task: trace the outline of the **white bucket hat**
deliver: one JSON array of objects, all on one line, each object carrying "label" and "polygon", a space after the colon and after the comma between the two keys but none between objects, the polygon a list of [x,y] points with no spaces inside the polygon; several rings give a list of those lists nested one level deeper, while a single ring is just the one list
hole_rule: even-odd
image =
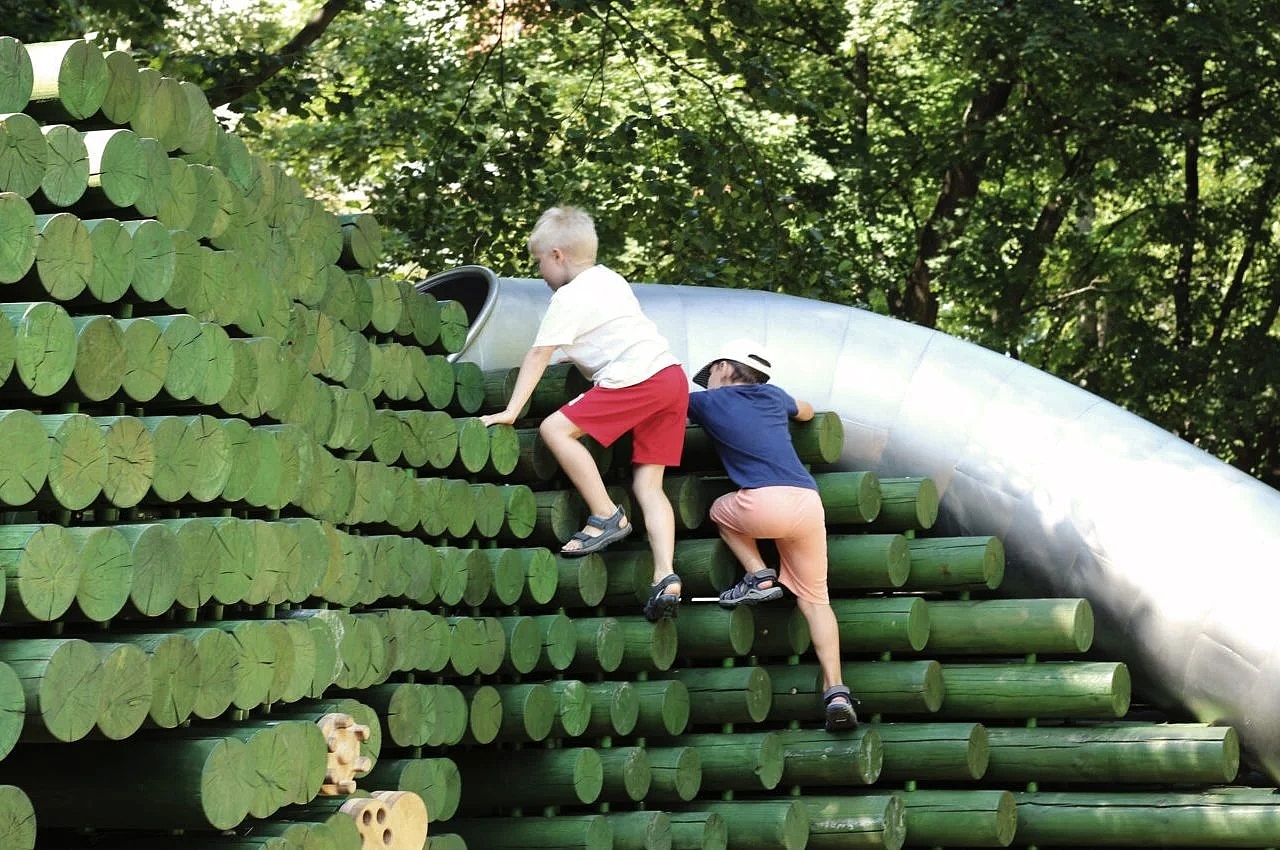
[{"label": "white bucket hat", "polygon": [[701,368],[692,379],[698,385],[706,387],[712,366],[717,362],[723,360],[730,360],[752,368],[765,376],[766,383],[771,377],[772,359],[763,346],[749,339],[741,338],[726,342],[718,351],[714,358]]}]

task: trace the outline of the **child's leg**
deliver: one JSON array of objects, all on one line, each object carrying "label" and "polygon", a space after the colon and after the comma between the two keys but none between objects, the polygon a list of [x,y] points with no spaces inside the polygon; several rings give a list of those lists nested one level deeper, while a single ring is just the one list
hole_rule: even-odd
[{"label": "child's leg", "polygon": [[812,645],[822,671],[824,691],[833,685],[842,684],[841,661],[838,625],[830,604],[813,602],[797,598],[797,606],[808,622]]},{"label": "child's leg", "polygon": [[[602,517],[610,517],[618,507],[610,498],[592,454],[578,439],[585,433],[561,412],[557,411],[545,417],[539,428],[540,435],[578,491],[592,514]],[[583,531],[592,537],[600,534],[601,530],[588,525]],[[569,549],[575,548],[570,542]]]},{"label": "child's leg", "polygon": [[[674,572],[674,550],[675,528],[674,512],[662,486],[665,467],[659,464],[639,464],[633,468],[633,491],[644,518],[644,525],[653,555],[653,584]],[[673,583],[667,592],[678,596],[682,588],[680,583]]]}]

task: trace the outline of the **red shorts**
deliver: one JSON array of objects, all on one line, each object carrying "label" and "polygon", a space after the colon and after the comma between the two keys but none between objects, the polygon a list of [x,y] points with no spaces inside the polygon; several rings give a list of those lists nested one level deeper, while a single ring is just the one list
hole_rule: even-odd
[{"label": "red shorts", "polygon": [[593,387],[559,409],[574,425],[606,447],[628,432],[633,436],[633,464],[679,465],[685,436],[688,404],[688,379],[681,365],[671,365],[636,385],[619,388]]}]

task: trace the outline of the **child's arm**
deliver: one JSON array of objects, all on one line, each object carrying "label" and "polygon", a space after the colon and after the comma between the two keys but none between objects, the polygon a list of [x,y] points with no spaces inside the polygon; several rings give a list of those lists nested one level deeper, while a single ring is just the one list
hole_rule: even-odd
[{"label": "child's arm", "polygon": [[800,400],[796,400],[797,412],[792,418],[797,421],[802,422],[806,422],[812,420],[815,414],[814,408],[810,403]]},{"label": "child's arm", "polygon": [[481,419],[485,426],[497,424],[512,424],[516,421],[532,394],[548,365],[556,346],[535,346],[528,351],[523,360],[507,407],[501,412],[482,416]]}]

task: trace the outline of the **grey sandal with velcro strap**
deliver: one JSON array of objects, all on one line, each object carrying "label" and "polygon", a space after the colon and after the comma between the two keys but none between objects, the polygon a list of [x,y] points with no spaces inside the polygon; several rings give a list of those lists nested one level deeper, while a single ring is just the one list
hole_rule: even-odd
[{"label": "grey sandal with velcro strap", "polygon": [[[748,573],[736,584],[719,595],[719,604],[724,607],[735,607],[739,605],[752,605],[782,598],[785,592],[779,582],[777,571],[771,568],[764,568],[752,573]],[[772,582],[772,586],[765,588],[760,587],[761,582]]]},{"label": "grey sandal with velcro strap", "polygon": [[599,529],[600,533],[594,536],[584,531],[578,531],[565,543],[576,540],[579,544],[579,548],[573,549],[560,548],[560,554],[564,557],[580,557],[599,551],[631,534],[634,526],[628,521],[625,526],[621,523],[627,518],[620,505],[610,517],[590,515],[587,520],[587,525]]},{"label": "grey sandal with velcro strap", "polygon": [[822,696],[825,709],[825,727],[828,732],[844,731],[856,728],[858,721],[854,706],[856,700],[852,697],[850,689],[846,685],[838,684],[827,689]]},{"label": "grey sandal with velcro strap", "polygon": [[671,573],[657,583],[651,586],[649,597],[644,607],[643,612],[647,620],[655,623],[664,618],[675,618],[678,614],[680,599],[680,593],[665,593],[671,585],[678,584],[683,585],[679,574]]}]

